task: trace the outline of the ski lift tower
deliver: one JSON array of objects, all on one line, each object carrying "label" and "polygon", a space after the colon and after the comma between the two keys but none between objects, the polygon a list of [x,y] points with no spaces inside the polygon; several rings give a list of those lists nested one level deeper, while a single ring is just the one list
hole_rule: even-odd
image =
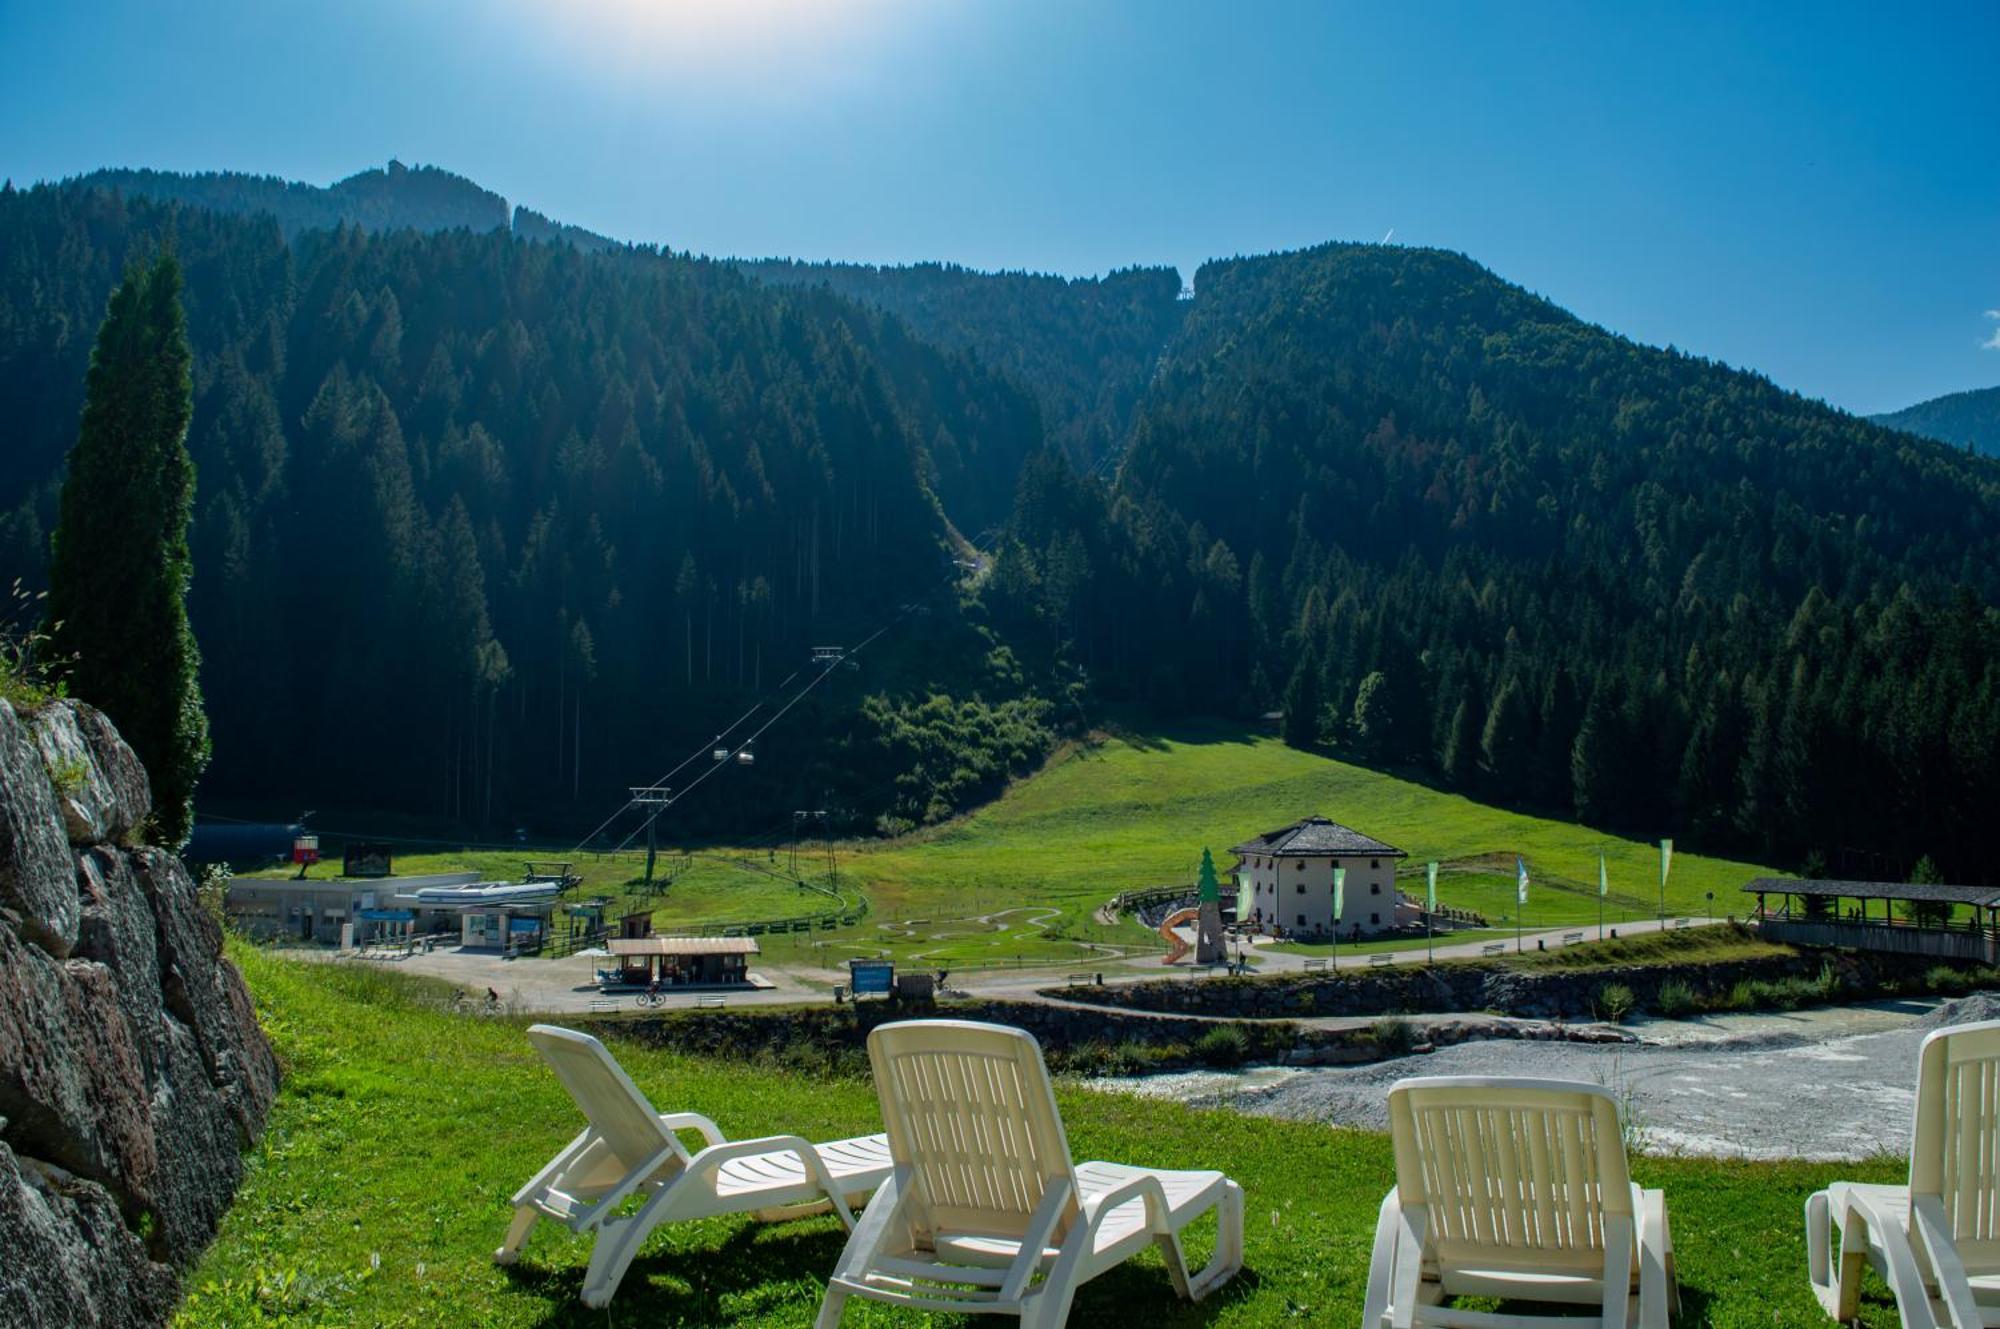
[{"label": "ski lift tower", "polygon": [[657,847],[656,826],[658,817],[672,801],[670,788],[663,785],[629,787],[632,806],[650,810],[646,820],[647,852],[644,880],[645,889],[650,893],[653,889]]}]

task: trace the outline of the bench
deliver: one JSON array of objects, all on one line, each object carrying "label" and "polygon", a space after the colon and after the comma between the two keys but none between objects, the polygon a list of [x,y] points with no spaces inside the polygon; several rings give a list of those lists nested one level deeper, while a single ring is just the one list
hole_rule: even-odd
[{"label": "bench", "polygon": [[1072,973],[1065,976],[1065,981],[1070,985],[1094,985],[1096,981],[1096,975],[1092,973]]},{"label": "bench", "polygon": [[722,1008],[725,1003],[725,997],[721,995],[704,995],[696,997],[695,1004],[696,1008]]},{"label": "bench", "polygon": [[1562,941],[1565,946],[1581,943],[1585,938],[1585,934],[1582,930],[1563,934]]},{"label": "bench", "polygon": [[605,1013],[615,1011],[618,1007],[618,1000],[611,998],[595,998],[588,1001],[589,1010],[593,1013]]},{"label": "bench", "polygon": [[1482,948],[1482,955],[1489,957],[1503,954],[1507,948],[1504,942],[1487,943]]},{"label": "bench", "polygon": [[1387,952],[1380,952],[1369,955],[1369,966],[1378,967],[1392,965],[1395,961],[1395,953]]},{"label": "bench", "polygon": [[1691,926],[1691,919],[1687,918],[1679,918],[1673,921],[1672,926],[1675,929],[1684,929]]},{"label": "bench", "polygon": [[1303,967],[1305,971],[1325,971],[1329,965],[1326,957],[1312,957],[1304,960]]}]

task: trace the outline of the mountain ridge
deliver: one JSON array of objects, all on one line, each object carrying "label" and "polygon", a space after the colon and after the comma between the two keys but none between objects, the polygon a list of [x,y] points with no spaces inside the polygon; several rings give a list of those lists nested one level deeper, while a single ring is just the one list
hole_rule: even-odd
[{"label": "mountain ridge", "polygon": [[1896,411],[1867,417],[1874,423],[1973,451],[1987,457],[2000,458],[2000,386],[1946,394]]}]

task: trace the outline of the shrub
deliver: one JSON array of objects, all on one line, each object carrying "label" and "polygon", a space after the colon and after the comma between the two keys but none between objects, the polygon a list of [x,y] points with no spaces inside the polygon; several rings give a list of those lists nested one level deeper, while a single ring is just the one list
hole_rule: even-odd
[{"label": "shrub", "polygon": [[1946,965],[1933,966],[1925,975],[1925,984],[1930,991],[1957,996],[1972,988],[1974,975]]},{"label": "shrub", "polygon": [[1661,985],[1655,1003],[1659,1014],[1668,1018],[1680,1018],[1696,1011],[1701,1003],[1688,983],[1678,980],[1669,980]]},{"label": "shrub", "polygon": [[1376,1046],[1385,1056],[1392,1057],[1407,1055],[1416,1044],[1416,1030],[1407,1020],[1385,1016],[1375,1021],[1370,1030]]},{"label": "shrub", "polygon": [[1622,1023],[1633,1010],[1636,1004],[1634,995],[1630,988],[1620,983],[1605,984],[1598,991],[1595,1004],[1602,1017],[1614,1023]]},{"label": "shrub", "polygon": [[1241,1027],[1232,1024],[1216,1026],[1200,1036],[1193,1045],[1194,1054],[1206,1064],[1213,1066],[1233,1066],[1241,1064],[1248,1054],[1248,1037]]}]

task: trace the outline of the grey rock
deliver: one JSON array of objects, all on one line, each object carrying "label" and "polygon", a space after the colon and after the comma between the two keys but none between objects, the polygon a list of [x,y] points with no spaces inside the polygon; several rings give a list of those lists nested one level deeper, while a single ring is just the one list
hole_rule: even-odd
[{"label": "grey rock", "polygon": [[102,1186],[18,1158],[6,1144],[0,1143],[0,1246],[0,1323],[15,1329],[95,1329],[99,1327],[161,1324],[171,1312],[177,1295],[177,1281],[172,1267],[152,1261],[143,1243],[127,1225],[115,1201]]},{"label": "grey rock", "polygon": [[48,770],[69,840],[74,845],[121,841],[146,818],[150,808],[150,783],[141,762],[100,711],[71,702],[54,702],[40,709],[28,722]]},{"label": "grey rock", "polygon": [[75,939],[80,913],[64,820],[38,744],[9,703],[0,700],[0,908],[17,916],[19,930],[31,941],[58,959],[67,955]]},{"label": "grey rock", "polygon": [[[179,1275],[210,1241],[243,1176],[242,1150],[259,1136],[277,1088],[278,1068],[240,976],[221,954],[221,932],[178,859],[161,850],[118,844],[146,814],[145,776],[103,716],[85,706],[51,706],[27,724],[0,706],[0,921],[0,1325],[95,1325],[132,1329],[163,1323],[177,1296]],[[47,755],[66,774],[59,800]],[[71,838],[96,837],[72,849]]]}]

